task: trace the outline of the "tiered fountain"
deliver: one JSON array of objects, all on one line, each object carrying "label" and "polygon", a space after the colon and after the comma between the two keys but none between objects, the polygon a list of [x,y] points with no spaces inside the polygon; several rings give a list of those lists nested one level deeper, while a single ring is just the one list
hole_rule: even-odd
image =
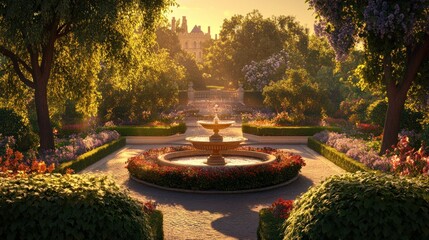
[{"label": "tiered fountain", "polygon": [[215,115],[213,121],[198,121],[196,122],[206,129],[213,130],[214,134],[210,136],[197,136],[185,138],[198,150],[190,151],[182,151],[169,153],[159,156],[158,160],[161,165],[174,166],[187,166],[204,167],[221,166],[230,167],[228,166],[259,165],[270,163],[276,159],[276,157],[272,155],[264,153],[251,151],[238,151],[232,150],[237,148],[243,142],[248,139],[241,137],[221,136],[218,131],[229,127],[236,122],[232,121],[221,121],[218,117],[218,106],[215,104]]}]

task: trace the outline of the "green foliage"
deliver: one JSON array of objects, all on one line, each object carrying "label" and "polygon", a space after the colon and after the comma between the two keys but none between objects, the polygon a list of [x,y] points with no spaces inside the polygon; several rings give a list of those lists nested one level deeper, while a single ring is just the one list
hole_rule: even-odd
[{"label": "green foliage", "polygon": [[0,134],[4,137],[9,136],[13,136],[16,141],[15,145],[15,149],[24,152],[30,149],[34,149],[37,145],[37,137],[24,122],[21,116],[17,115],[13,110],[2,108],[0,108]]},{"label": "green foliage", "polygon": [[303,65],[301,50],[306,48],[308,44],[308,29],[303,28],[292,16],[281,16],[269,18],[264,18],[257,9],[245,15],[235,15],[229,19],[224,20],[220,34],[219,40],[214,42],[212,46],[208,48],[206,56],[206,66],[210,75],[226,86],[237,86],[237,81],[241,81],[245,78],[242,72],[243,67],[253,61],[258,62],[284,49],[292,56],[291,61],[300,61]]},{"label": "green foliage", "polygon": [[126,140],[123,136],[119,139],[104,145],[87,152],[81,155],[75,160],[67,162],[62,163],[57,169],[58,172],[65,173],[69,168],[75,171],[73,172],[78,172],[84,169],[94,163],[100,160],[110,154],[126,145]]},{"label": "green foliage", "polygon": [[390,239],[429,239],[429,199],[428,195],[429,187],[428,178],[404,178],[390,175],[366,173],[356,173],[331,177],[320,185],[312,188],[301,196],[295,203],[294,209],[286,222],[285,239]]},{"label": "green foliage", "polygon": [[264,99],[262,95],[262,92],[252,91],[244,91],[243,100],[244,104],[247,106],[252,107],[256,107],[261,108],[259,107],[264,107],[263,101]]},{"label": "green foliage", "polygon": [[376,124],[380,126],[384,126],[384,122],[387,110],[387,105],[386,101],[382,100],[377,100],[368,106],[366,113],[368,119],[371,123]]},{"label": "green foliage", "polygon": [[28,177],[2,178],[0,182],[0,219],[2,223],[0,227],[0,238],[5,239],[163,239],[156,231],[160,226],[152,226],[150,213],[144,211],[142,204],[133,199],[110,178],[104,176],[90,175],[71,175],[48,174],[44,175],[32,175]]},{"label": "green foliage", "polygon": [[283,239],[284,235],[284,231],[283,227],[284,219],[276,217],[269,208],[264,208],[259,211],[259,223],[257,232],[257,236],[258,240],[279,240]]},{"label": "green foliage", "polygon": [[[150,54],[144,52],[132,59],[132,65],[125,69],[120,68],[111,61],[102,72],[100,78],[104,80],[99,86],[103,101],[99,108],[99,115],[104,122],[113,121],[116,123],[135,124],[140,124],[144,122],[144,112],[158,113],[175,106],[178,102],[178,83],[183,79],[184,75],[183,68],[175,63],[169,56],[168,52],[164,51]],[[138,51],[137,47],[133,50]]]},{"label": "green foliage", "polygon": [[270,126],[260,126],[248,124],[242,124],[242,129],[243,133],[246,133],[261,136],[311,136],[317,133],[325,130],[339,132],[342,130],[338,127],[313,126],[286,126],[282,127]]},{"label": "green foliage", "polygon": [[122,126],[110,127],[107,129],[111,130],[115,130],[122,136],[169,136],[177,134],[182,134],[186,132],[186,124],[184,123],[180,123],[180,124],[164,127],[164,126],[155,127],[151,127],[129,126]]},{"label": "green foliage", "polygon": [[312,137],[309,137],[308,140],[307,146],[320,154],[338,166],[349,172],[366,171],[372,171],[362,163],[359,162],[349,157],[345,154],[340,152],[335,149],[324,144],[316,140]]},{"label": "green foliage", "polygon": [[288,78],[271,84],[263,89],[264,103],[274,109],[278,112],[286,111],[292,116],[294,116],[295,124],[305,119],[308,115],[316,116],[320,116],[322,95],[317,84],[310,81],[308,73],[303,68],[298,70],[290,70],[287,72]]}]

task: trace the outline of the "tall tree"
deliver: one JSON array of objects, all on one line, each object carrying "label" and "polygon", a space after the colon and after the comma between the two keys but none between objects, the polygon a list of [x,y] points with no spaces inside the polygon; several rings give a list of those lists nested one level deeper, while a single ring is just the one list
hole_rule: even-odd
[{"label": "tall tree", "polygon": [[[362,42],[366,55],[366,80],[374,82],[383,82],[386,90],[388,101],[388,109],[386,114],[381,152],[383,153],[397,142],[397,136],[400,129],[400,118],[410,87],[418,82],[416,80],[425,74],[422,70],[429,58],[429,0],[393,0],[389,1],[375,0],[365,0],[361,1],[349,0],[306,0],[317,13],[319,18],[319,23],[316,27],[315,32],[322,32],[328,36],[330,43],[336,51],[338,60],[344,59],[348,53],[358,42]],[[422,84],[428,84],[427,80]],[[427,78],[427,71],[425,77]]]},{"label": "tall tree", "polygon": [[[61,61],[56,54],[60,51],[66,49],[70,43],[62,40],[68,37],[71,42],[75,41],[82,47],[78,49],[91,53],[103,49],[106,57],[127,59],[127,52],[122,50],[127,46],[127,32],[123,31],[124,27],[129,27],[141,26],[141,32],[151,29],[153,24],[165,7],[173,2],[169,0],[95,0],[91,1],[75,0],[46,0],[38,1],[16,0],[0,0],[0,7],[0,54],[6,57],[14,71],[16,76],[21,82],[34,91],[41,150],[54,149],[54,141],[48,104],[48,87],[52,77],[52,70],[56,61]],[[73,65],[72,61],[64,64]]]},{"label": "tall tree", "polygon": [[298,55],[299,50],[305,49],[308,43],[308,32],[293,17],[287,16],[283,16],[268,18],[264,18],[259,11],[255,10],[245,15],[235,15],[229,19],[225,19],[220,32],[220,38],[208,50],[206,60],[212,75],[218,78],[223,78],[225,82],[230,82],[236,85],[237,81],[241,81],[245,78],[242,70],[244,66],[249,64],[253,61],[258,62],[268,58],[272,55],[279,52],[283,49],[296,60],[297,65],[301,65],[303,61],[297,61],[303,57]]}]

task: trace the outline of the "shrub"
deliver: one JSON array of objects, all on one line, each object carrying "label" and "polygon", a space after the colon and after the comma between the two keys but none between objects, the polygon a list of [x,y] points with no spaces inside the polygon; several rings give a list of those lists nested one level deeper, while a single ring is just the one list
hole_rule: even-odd
[{"label": "shrub", "polygon": [[399,141],[393,150],[387,152],[388,160],[392,166],[392,172],[401,175],[412,176],[425,175],[429,175],[429,156],[426,152],[423,146],[417,150],[411,147],[409,140],[407,136],[403,136]]},{"label": "shrub", "polygon": [[349,172],[364,171],[369,171],[369,168],[368,168],[363,164],[349,157],[345,154],[338,151],[334,148],[325,145],[317,140],[313,137],[310,137],[309,136],[307,146],[317,152],[338,166]]},{"label": "shrub", "polygon": [[182,134],[186,132],[186,124],[182,123],[179,124],[166,127],[153,127],[131,126],[124,126],[108,127],[107,129],[111,130],[115,130],[122,136],[169,136],[181,133]]},{"label": "shrub", "polygon": [[366,111],[367,116],[369,121],[374,124],[381,126],[384,126],[384,123],[388,105],[387,106],[387,102],[384,100],[378,100],[369,105]]},{"label": "shrub", "polygon": [[123,137],[116,140],[110,142],[83,154],[77,157],[76,159],[60,164],[57,170],[63,173],[67,171],[67,169],[71,169],[75,172],[79,172],[92,164],[100,160],[110,154],[126,145],[126,139]]},{"label": "shrub", "polygon": [[116,185],[113,179],[107,177],[92,175],[72,175],[49,174],[45,175],[33,175],[23,178],[2,178],[0,182],[0,222],[0,239],[163,239],[162,234],[154,232],[159,226],[151,226],[151,213],[144,210],[142,204],[129,197],[126,192]]},{"label": "shrub", "polygon": [[7,109],[3,108],[0,108],[0,133],[4,137],[13,136],[16,141],[14,146],[17,150],[22,151],[26,151],[35,148],[37,145],[37,137],[24,122],[22,117],[17,114],[12,110]]},{"label": "shrub", "polygon": [[268,208],[261,209],[259,212],[259,224],[257,232],[258,239],[263,240],[268,240],[283,239],[284,234],[284,228],[283,224],[285,220],[289,217],[290,213],[293,208],[293,200],[286,200],[279,198]]},{"label": "shrub", "polygon": [[270,148],[258,148],[242,147],[237,150],[260,151],[267,153],[277,155],[277,160],[270,164],[259,166],[244,166],[218,169],[214,168],[207,169],[207,168],[172,166],[161,166],[157,164],[156,159],[160,155],[168,152],[190,150],[194,148],[183,146],[181,147],[171,147],[156,149],[151,149],[135,157],[130,158],[127,163],[127,167],[130,175],[140,180],[162,186],[172,188],[206,191],[233,191],[267,187],[285,182],[292,179],[298,175],[300,170],[305,164],[301,156],[283,151]]},{"label": "shrub", "polygon": [[341,129],[337,127],[312,126],[285,126],[281,127],[275,126],[261,126],[249,124],[242,124],[242,129],[243,133],[246,133],[261,136],[311,136],[317,133],[325,130],[334,131],[340,131]]},{"label": "shrub", "polygon": [[377,175],[368,173],[358,173],[332,177],[321,184],[312,188],[295,201],[295,206],[286,222],[285,239],[402,239],[429,239],[429,201],[428,197],[429,185],[428,179],[422,179],[402,178],[395,176],[381,174]]}]

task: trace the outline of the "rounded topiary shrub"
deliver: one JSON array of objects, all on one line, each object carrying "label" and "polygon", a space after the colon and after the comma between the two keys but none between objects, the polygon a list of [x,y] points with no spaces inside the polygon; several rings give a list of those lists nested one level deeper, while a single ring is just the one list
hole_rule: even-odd
[{"label": "rounded topiary shrub", "polygon": [[16,144],[15,149],[22,151],[26,151],[30,149],[35,147],[37,143],[37,136],[33,133],[31,131],[29,127],[25,125],[24,121],[23,121],[22,117],[17,114],[12,110],[3,108],[0,108],[0,133],[4,137],[8,136],[12,136],[16,139]]},{"label": "rounded topiary shrub", "polygon": [[71,175],[49,174],[45,175],[39,174],[26,177],[0,178],[0,227],[0,239],[163,239],[162,232],[150,224],[155,220],[153,213],[159,214],[158,210],[145,211],[143,205],[128,196],[126,192],[117,186],[111,178],[94,175]]},{"label": "rounded topiary shrub", "polygon": [[428,179],[401,178],[397,176],[366,173],[357,173],[331,177],[320,185],[312,188],[295,201],[295,206],[286,222],[285,239],[397,239],[429,239],[429,183]]},{"label": "rounded topiary shrub", "polygon": [[380,126],[384,126],[384,124],[387,108],[388,106],[386,101],[384,100],[377,100],[368,106],[367,111],[366,109],[368,119],[371,123],[376,124]]}]

